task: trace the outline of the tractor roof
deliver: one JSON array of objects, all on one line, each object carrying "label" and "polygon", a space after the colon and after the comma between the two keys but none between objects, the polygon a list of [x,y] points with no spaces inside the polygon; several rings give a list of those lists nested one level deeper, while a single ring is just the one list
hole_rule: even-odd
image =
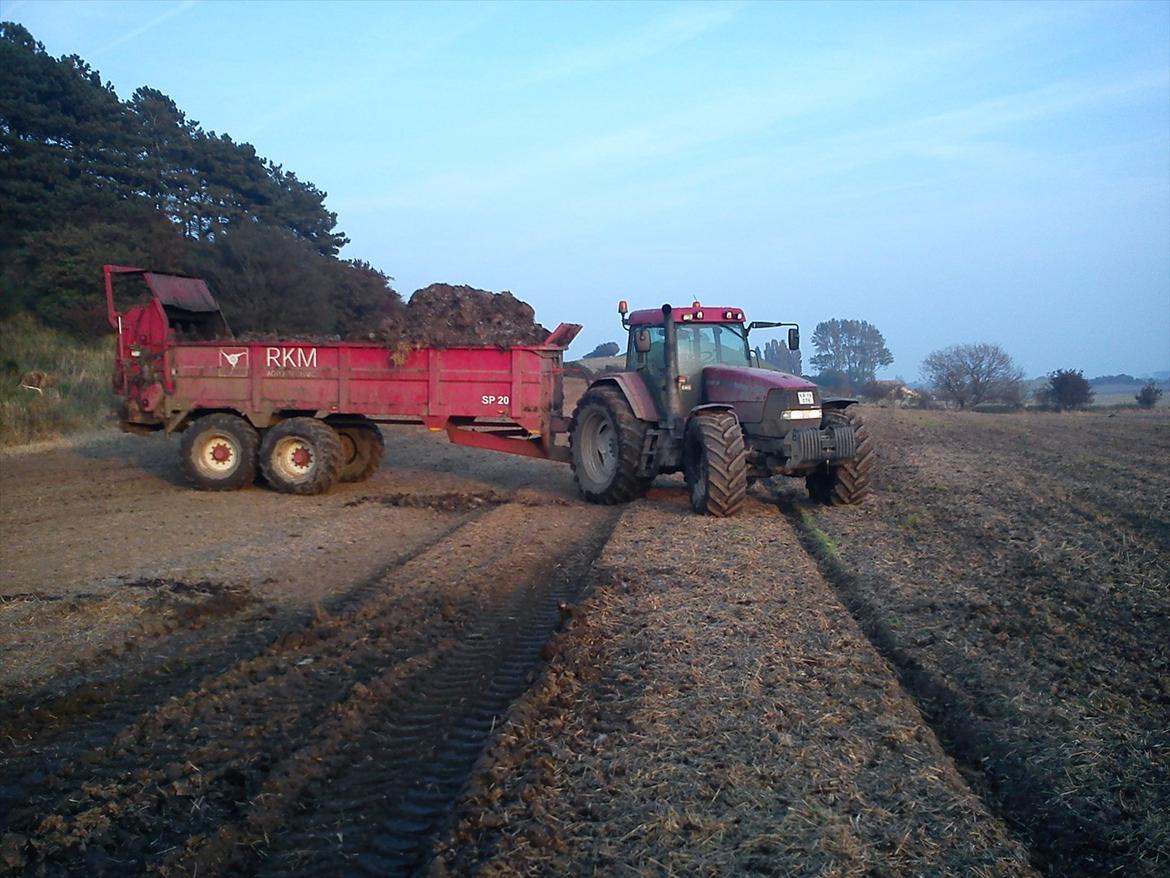
[{"label": "tractor roof", "polygon": [[[744,312],[740,308],[725,306],[704,306],[694,302],[691,306],[672,308],[672,318],[675,323],[741,323],[744,318]],[[628,318],[629,325],[663,325],[663,315],[661,309],[645,309],[632,312]]]}]

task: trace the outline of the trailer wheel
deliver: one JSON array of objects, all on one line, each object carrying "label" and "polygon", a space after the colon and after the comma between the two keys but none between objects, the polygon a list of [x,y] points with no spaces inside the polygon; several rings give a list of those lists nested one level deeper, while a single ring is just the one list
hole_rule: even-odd
[{"label": "trailer wheel", "polygon": [[338,426],[336,430],[340,438],[342,450],[342,467],[339,478],[341,482],[360,482],[369,478],[380,466],[384,456],[385,448],[383,436],[377,425],[369,424]]},{"label": "trailer wheel", "polygon": [[738,512],[746,499],[747,485],[747,456],[741,427],[735,414],[725,411],[715,411],[693,417],[687,426],[684,441],[684,474],[689,489],[692,508],[698,513],[721,517],[731,516]]},{"label": "trailer wheel", "polygon": [[248,422],[239,416],[223,413],[215,413],[198,418],[183,432],[180,447],[180,464],[185,477],[201,490],[216,491],[237,490],[253,482],[256,474],[259,439],[257,432]]},{"label": "trailer wheel", "polygon": [[822,426],[853,426],[855,434],[856,454],[850,460],[834,465],[821,464],[815,471],[806,477],[806,485],[810,499],[828,505],[849,505],[861,503],[871,492],[871,478],[876,456],[874,443],[856,404],[843,408],[826,411],[822,422]]},{"label": "trailer wheel", "polygon": [[590,502],[608,505],[630,501],[644,495],[654,477],[639,474],[641,454],[648,424],[636,417],[624,395],[614,387],[604,386],[588,390],[577,404],[570,429],[571,468],[581,496]]},{"label": "trailer wheel", "polygon": [[260,450],[260,466],[269,484],[279,492],[306,496],[328,492],[338,480],[342,466],[343,451],[340,438],[334,429],[322,421],[307,417],[295,417],[281,422],[266,431]]}]

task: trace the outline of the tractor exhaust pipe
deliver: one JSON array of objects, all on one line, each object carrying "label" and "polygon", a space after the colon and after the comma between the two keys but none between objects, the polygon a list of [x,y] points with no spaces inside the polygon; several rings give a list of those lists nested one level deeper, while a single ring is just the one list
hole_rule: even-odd
[{"label": "tractor exhaust pipe", "polygon": [[677,327],[672,318],[672,307],[666,303],[662,308],[664,328],[665,356],[665,388],[666,416],[667,424],[673,433],[682,417],[679,390],[679,365],[677,341]]}]

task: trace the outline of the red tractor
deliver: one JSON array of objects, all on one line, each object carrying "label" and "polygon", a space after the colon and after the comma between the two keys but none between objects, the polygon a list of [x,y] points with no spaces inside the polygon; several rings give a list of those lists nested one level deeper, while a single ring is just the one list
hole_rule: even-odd
[{"label": "red tractor", "polygon": [[798,376],[760,367],[759,352],[750,350],[749,334],[752,329],[788,326],[788,349],[799,349],[799,329],[793,324],[756,322],[746,325],[740,308],[701,306],[629,311],[624,300],[618,307],[629,338],[625,370],[598,376],[577,404],[570,429],[571,465],[581,494],[589,501],[606,504],[626,502],[643,495],[659,473],[684,472],[694,511],[720,516],[732,515],[743,505],[749,481],[777,475],[804,477],[810,497],[828,504],[857,504],[869,494],[875,449],[853,399],[822,396],[816,385]]}]

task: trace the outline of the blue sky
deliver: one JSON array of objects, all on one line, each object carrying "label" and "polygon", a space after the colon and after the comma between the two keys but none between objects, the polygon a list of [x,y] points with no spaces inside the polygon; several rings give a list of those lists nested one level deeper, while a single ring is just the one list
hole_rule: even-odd
[{"label": "blue sky", "polygon": [[472,4],[146,2],[126,3],[2,0],[0,17],[21,22],[54,54],[76,53],[91,62],[124,98],[144,83],[162,90],[205,127],[240,139],[322,188],[352,242],[342,255],[367,259],[393,276],[404,295],[434,280],[511,290],[534,305],[542,323],[583,322],[575,354],[620,336],[616,300],[646,306],[699,300],[744,307],[752,318],[800,321],[807,339],[822,318],[868,319],[883,331],[896,361],[887,374],[915,378],[926,353],[954,342],[998,341],[1034,376],[1058,368],[1139,374],[1170,368],[1170,3]]}]

